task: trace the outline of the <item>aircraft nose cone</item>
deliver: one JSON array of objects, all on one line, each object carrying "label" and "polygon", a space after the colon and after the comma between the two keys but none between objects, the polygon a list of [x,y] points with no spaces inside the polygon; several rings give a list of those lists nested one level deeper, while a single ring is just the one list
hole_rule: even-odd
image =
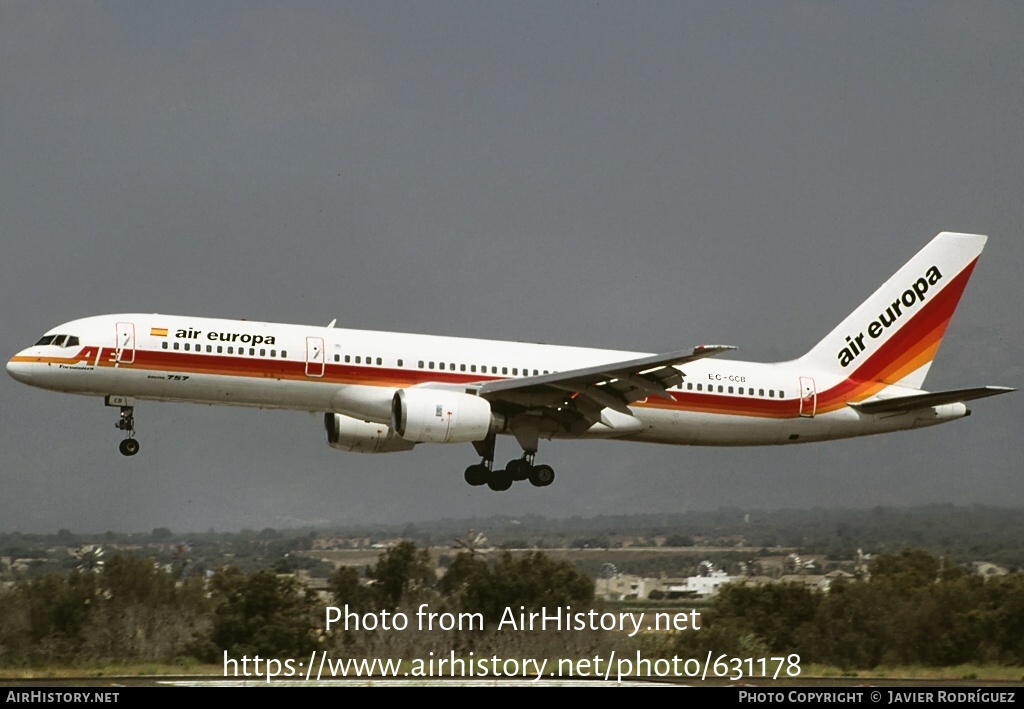
[{"label": "aircraft nose cone", "polygon": [[6,364],[6,368],[9,375],[16,380],[23,383],[29,383],[31,379],[31,375],[29,371],[29,367],[28,363],[18,362],[13,359]]}]

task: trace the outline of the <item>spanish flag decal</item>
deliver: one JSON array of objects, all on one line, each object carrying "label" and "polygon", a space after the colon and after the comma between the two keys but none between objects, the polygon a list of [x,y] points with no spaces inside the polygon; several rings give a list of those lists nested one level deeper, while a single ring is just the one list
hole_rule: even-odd
[{"label": "spanish flag decal", "polygon": [[168,334],[168,328],[159,328],[153,327],[150,332],[151,336],[160,337],[166,337]]}]

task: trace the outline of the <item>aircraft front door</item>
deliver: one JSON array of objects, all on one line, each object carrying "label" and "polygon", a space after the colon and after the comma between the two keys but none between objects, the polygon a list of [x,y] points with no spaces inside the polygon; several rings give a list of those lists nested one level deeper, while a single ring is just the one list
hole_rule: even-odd
[{"label": "aircraft front door", "polygon": [[306,337],[306,367],[305,372],[307,376],[319,378],[324,376],[325,364],[324,341],[322,337]]},{"label": "aircraft front door", "polygon": [[802,417],[814,417],[816,410],[816,390],[814,380],[808,377],[800,377],[800,389],[801,393],[799,415]]},{"label": "aircraft front door", "polygon": [[116,337],[114,355],[114,362],[117,364],[132,364],[134,361],[135,349],[135,331],[134,324],[129,322],[118,322],[116,325]]}]

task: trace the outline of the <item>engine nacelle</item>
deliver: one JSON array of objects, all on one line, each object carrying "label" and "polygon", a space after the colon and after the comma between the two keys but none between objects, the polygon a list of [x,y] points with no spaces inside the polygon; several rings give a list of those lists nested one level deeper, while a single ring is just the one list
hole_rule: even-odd
[{"label": "engine nacelle", "polygon": [[386,425],[361,421],[337,413],[326,413],[324,419],[327,441],[332,448],[350,452],[367,453],[381,453],[413,450],[415,442],[404,440],[396,435],[394,431]]},{"label": "engine nacelle", "polygon": [[499,422],[492,413],[490,404],[487,400],[468,394],[424,388],[420,389],[405,389],[397,391],[393,397],[391,426],[405,441],[440,443],[479,441],[485,439],[492,429],[497,430]]}]

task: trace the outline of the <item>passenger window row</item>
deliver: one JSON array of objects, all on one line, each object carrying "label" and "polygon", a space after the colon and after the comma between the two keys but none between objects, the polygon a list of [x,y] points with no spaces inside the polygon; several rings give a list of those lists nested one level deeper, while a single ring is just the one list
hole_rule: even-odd
[{"label": "passenger window row", "polygon": [[[731,385],[717,385],[717,392],[750,396],[774,398],[785,398],[784,391],[771,389],[767,390],[767,395],[765,389],[761,388],[756,389],[753,387],[735,387]],[[716,392],[716,385],[709,384],[705,386],[701,383],[686,382],[686,389],[692,391],[694,390],[699,391]]]},{"label": "passenger window row", "polygon": [[[207,344],[205,347],[205,353],[210,353],[236,355],[245,355],[247,349],[250,356],[257,356],[257,351],[259,357],[267,357],[268,355],[273,358],[287,358],[287,350],[282,350],[248,347],[250,348],[219,345],[215,346]],[[168,342],[165,341],[161,343],[161,348],[165,350],[169,349],[199,352],[204,352],[204,345],[198,344],[173,342],[170,346]]]}]

